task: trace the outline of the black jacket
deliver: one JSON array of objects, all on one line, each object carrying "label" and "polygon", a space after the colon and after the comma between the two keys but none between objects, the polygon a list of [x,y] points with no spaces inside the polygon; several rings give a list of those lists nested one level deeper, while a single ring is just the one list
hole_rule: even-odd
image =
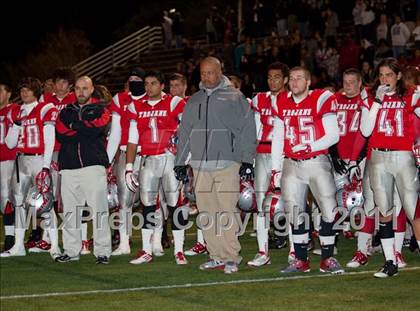
[{"label": "black jacket", "polygon": [[109,160],[106,151],[106,137],[108,132],[111,117],[109,112],[106,108],[105,104],[95,102],[90,104],[80,105],[77,103],[67,105],[59,114],[56,124],[56,138],[61,143],[61,147],[58,158],[60,170],[67,169],[77,169],[89,166],[100,165],[107,167],[109,166]]}]

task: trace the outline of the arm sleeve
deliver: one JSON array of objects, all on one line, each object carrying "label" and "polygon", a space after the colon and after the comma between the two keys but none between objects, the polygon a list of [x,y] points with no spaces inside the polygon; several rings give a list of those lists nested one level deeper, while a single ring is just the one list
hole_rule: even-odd
[{"label": "arm sleeve", "polygon": [[313,152],[327,149],[331,146],[337,143],[339,139],[339,131],[336,114],[330,114],[332,113],[322,116],[322,123],[324,128],[325,134],[324,136],[310,144]]},{"label": "arm sleeve", "polygon": [[5,138],[5,142],[8,148],[11,149],[15,148],[17,146],[18,142],[19,134],[22,127],[14,124],[9,128],[9,130],[6,137]]},{"label": "arm sleeve", "polygon": [[375,102],[371,106],[370,110],[363,106],[362,109],[360,129],[363,136],[365,137],[369,137],[372,133],[375,126],[376,122],[377,115],[380,108],[380,104]]},{"label": "arm sleeve", "polygon": [[189,144],[191,132],[193,127],[191,111],[193,105],[189,102],[185,107],[182,119],[180,124],[178,128],[178,139],[177,152],[175,161],[175,165],[185,165],[188,156],[190,152],[190,144]]},{"label": "arm sleeve", "polygon": [[44,145],[43,168],[50,168],[54,147],[55,141],[55,129],[54,125],[49,123],[43,126],[44,144]]},{"label": "arm sleeve", "polygon": [[129,133],[128,143],[134,144],[137,145],[139,144],[139,135],[137,126],[137,122],[135,120],[131,120],[130,122]]},{"label": "arm sleeve", "polygon": [[277,118],[274,118],[273,127],[273,134],[271,154],[272,158],[272,169],[276,171],[282,171],[284,155],[283,153],[284,145],[285,134],[284,131],[284,123],[281,119]]},{"label": "arm sleeve", "polygon": [[240,100],[241,109],[242,119],[242,125],[240,131],[239,143],[240,149],[241,162],[254,163],[256,152],[256,128],[254,112],[243,94]]},{"label": "arm sleeve", "polygon": [[119,114],[114,112],[112,114],[112,118],[110,134],[108,139],[107,150],[107,154],[110,162],[112,162],[117,151],[121,140],[121,132],[122,134],[120,119],[121,121],[121,118]]}]

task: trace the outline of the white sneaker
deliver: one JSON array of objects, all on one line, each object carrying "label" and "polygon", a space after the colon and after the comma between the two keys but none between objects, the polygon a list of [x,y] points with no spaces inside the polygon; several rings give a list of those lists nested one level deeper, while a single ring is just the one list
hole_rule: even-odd
[{"label": "white sneaker", "polygon": [[80,255],[86,255],[91,253],[91,251],[89,249],[89,240],[83,240],[82,243],[82,247],[80,253]]},{"label": "white sneaker", "polygon": [[[316,255],[321,256],[322,252],[320,248],[319,249],[315,249],[313,250],[313,254]],[[337,247],[334,246],[333,256],[334,255],[335,257],[338,253]]]},{"label": "white sneaker", "polygon": [[399,269],[404,268],[408,265],[407,264],[404,259],[401,253],[396,251],[395,250],[395,254],[396,262]]},{"label": "white sneaker", "polygon": [[164,252],[161,248],[155,248],[152,250],[152,254],[155,256],[160,257],[164,256],[165,253]]},{"label": "white sneaker", "polygon": [[247,262],[249,263],[246,263],[250,266],[254,267],[258,267],[271,264],[271,261],[269,256],[264,252],[258,252],[255,256],[253,260]]},{"label": "white sneaker", "polygon": [[184,253],[180,252],[179,252],[175,254],[175,260],[177,265],[184,265],[188,264],[188,262],[184,255]]},{"label": "white sneaker", "polygon": [[115,256],[126,255],[131,253],[131,250],[129,245],[127,246],[119,245],[119,247],[112,252],[111,255],[111,256]]},{"label": "white sneaker", "polygon": [[4,258],[18,256],[24,256],[26,255],[26,251],[23,245],[22,246],[18,246],[15,244],[12,248],[7,251],[1,253],[0,256],[0,257]]},{"label": "white sneaker", "polygon": [[134,259],[130,261],[130,264],[135,264],[135,265],[139,264],[148,263],[152,261],[153,259],[152,255],[151,255],[146,252],[142,250],[143,251],[139,251],[137,255]]},{"label": "white sneaker", "polygon": [[189,256],[193,256],[201,254],[207,253],[207,249],[205,245],[199,242],[197,242],[192,248],[186,251],[185,250],[185,255]]},{"label": "white sneaker", "polygon": [[59,250],[53,250],[55,251],[50,251],[50,254],[53,260],[56,261],[57,258],[61,256],[62,256],[61,251]]}]

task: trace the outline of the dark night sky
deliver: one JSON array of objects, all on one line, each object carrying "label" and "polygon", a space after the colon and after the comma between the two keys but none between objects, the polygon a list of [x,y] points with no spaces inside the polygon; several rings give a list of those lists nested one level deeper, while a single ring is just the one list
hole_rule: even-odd
[{"label": "dark night sky", "polygon": [[2,9],[2,16],[0,19],[0,28],[2,33],[1,56],[2,61],[9,61],[14,60],[25,54],[27,50],[34,48],[38,45],[39,41],[48,33],[54,32],[60,26],[67,28],[75,27],[85,31],[88,37],[93,44],[100,47],[111,43],[110,36],[115,29],[124,25],[128,19],[135,15],[139,7],[142,2],[132,0],[104,1],[75,0],[67,1],[55,1],[47,0],[26,2],[14,1],[13,0],[8,3],[7,11]]}]

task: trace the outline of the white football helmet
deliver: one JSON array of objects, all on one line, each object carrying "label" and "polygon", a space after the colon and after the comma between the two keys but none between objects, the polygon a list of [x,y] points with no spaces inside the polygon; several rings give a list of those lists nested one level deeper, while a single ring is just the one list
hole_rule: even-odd
[{"label": "white football helmet", "polygon": [[362,208],[364,201],[362,187],[362,180],[353,179],[351,183],[343,186],[343,188],[339,189],[336,194],[337,203],[339,207],[346,209],[350,213],[355,208]]},{"label": "white football helmet", "polygon": [[241,180],[240,187],[240,193],[239,197],[238,204],[237,203],[238,208],[245,212],[251,212],[257,210],[256,200],[256,196],[253,181]]},{"label": "white football helmet", "polygon": [[111,178],[108,178],[107,189],[107,194],[108,208],[111,210],[115,208],[119,207],[118,190],[115,176],[111,176]]},{"label": "white football helmet", "polygon": [[275,215],[279,213],[283,216],[279,218],[284,218],[285,216],[285,207],[284,202],[281,196],[281,191],[279,190],[271,190],[267,192],[263,201],[263,210],[270,218],[270,222],[271,222],[275,219]]},{"label": "white football helmet", "polygon": [[37,217],[41,217],[42,213],[49,212],[53,207],[54,203],[54,199],[53,195],[52,190],[50,190],[44,193],[40,193],[37,187],[35,186],[34,186],[29,189],[25,202],[25,208],[29,210],[34,208],[37,214]]}]

